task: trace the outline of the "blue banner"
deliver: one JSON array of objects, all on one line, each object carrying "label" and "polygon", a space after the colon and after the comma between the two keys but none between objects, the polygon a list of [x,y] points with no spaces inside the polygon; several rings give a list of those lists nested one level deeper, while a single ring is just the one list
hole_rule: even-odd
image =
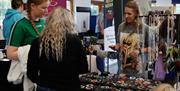
[{"label": "blue banner", "polygon": [[105,0],[105,4],[104,13],[104,21],[105,25],[104,23],[104,29],[110,26],[112,26],[113,14],[113,0]]},{"label": "blue banner", "polygon": [[172,0],[172,4],[180,4],[180,0]]}]

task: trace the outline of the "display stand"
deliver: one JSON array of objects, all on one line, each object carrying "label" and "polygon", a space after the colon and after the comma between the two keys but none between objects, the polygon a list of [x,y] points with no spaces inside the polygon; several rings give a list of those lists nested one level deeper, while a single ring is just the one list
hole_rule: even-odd
[{"label": "display stand", "polygon": [[90,70],[89,68],[90,72],[92,71],[91,64],[92,66],[91,62],[92,60],[91,59],[92,53],[90,51],[89,60]]},{"label": "display stand", "polygon": [[117,52],[110,51],[108,52],[107,61],[107,72],[109,72],[109,66],[110,64],[109,63],[110,59],[118,59],[118,57],[119,57]]}]

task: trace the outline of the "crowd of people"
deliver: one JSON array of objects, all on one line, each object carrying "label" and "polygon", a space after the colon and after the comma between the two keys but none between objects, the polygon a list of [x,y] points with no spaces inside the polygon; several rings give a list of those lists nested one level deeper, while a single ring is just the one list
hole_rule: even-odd
[{"label": "crowd of people", "polygon": [[[3,35],[7,43],[6,42],[7,57],[12,61],[11,65],[10,70],[13,66],[12,62],[21,62],[22,57],[27,64],[24,64],[25,67],[22,79],[22,81],[14,85],[18,87],[13,91],[30,91],[30,90],[25,89],[24,84],[26,84],[25,80],[29,79],[33,83],[33,91],[80,91],[80,85],[79,74],[88,73],[88,65],[85,50],[81,42],[75,29],[75,25],[73,17],[70,11],[64,8],[60,7],[55,8],[46,18],[46,21],[43,17],[47,10],[50,0],[28,0],[25,7],[22,0],[12,0],[11,5],[13,9],[8,9],[4,20],[3,21]],[[149,26],[143,23],[139,18],[140,12],[138,6],[135,1],[131,1],[127,2],[124,9],[124,20],[119,26],[116,38],[117,44],[109,46],[112,49],[116,51],[120,54],[118,64],[118,74],[123,73],[129,75],[136,76],[145,77],[145,70],[148,60],[148,53],[152,52],[148,42],[151,38]],[[93,46],[90,46],[89,52],[96,51],[98,57],[107,57],[108,53],[97,48]],[[166,87],[158,87],[153,89],[153,91],[175,91],[171,86],[166,84],[161,84]],[[97,17],[102,21],[100,22],[97,21],[97,33],[101,32],[103,27],[101,22],[103,22],[102,17]],[[23,8],[26,7],[26,10]],[[26,52],[27,54],[23,53]],[[103,35],[103,33],[100,34]]]}]

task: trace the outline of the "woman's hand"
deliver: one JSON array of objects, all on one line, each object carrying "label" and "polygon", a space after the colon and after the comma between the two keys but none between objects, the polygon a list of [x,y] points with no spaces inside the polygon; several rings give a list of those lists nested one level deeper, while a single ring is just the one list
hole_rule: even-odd
[{"label": "woman's hand", "polygon": [[94,50],[93,46],[91,44],[88,48],[89,53],[91,53],[92,54]]},{"label": "woman's hand", "polygon": [[120,50],[120,48],[124,47],[120,44],[115,44],[117,45],[111,45],[108,47],[114,50]]},{"label": "woman's hand", "polygon": [[134,50],[129,52],[129,56],[131,56],[133,58],[137,58],[138,54],[140,53],[139,50]]},{"label": "woman's hand", "polygon": [[127,63],[129,64],[123,64],[122,67],[123,69],[127,67],[132,66],[132,63]]}]

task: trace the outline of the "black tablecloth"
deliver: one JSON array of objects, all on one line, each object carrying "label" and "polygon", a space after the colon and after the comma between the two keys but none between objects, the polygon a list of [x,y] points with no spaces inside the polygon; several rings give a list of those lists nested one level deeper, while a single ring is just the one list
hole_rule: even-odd
[{"label": "black tablecloth", "polygon": [[[137,77],[127,76],[126,75],[122,77],[119,76],[115,74],[110,74],[107,76],[97,75],[99,74],[93,73],[86,73],[88,74],[84,74],[80,76],[81,86],[82,89],[85,89],[91,91],[97,91],[100,89],[104,89],[101,91],[115,91],[117,90],[124,91],[128,89],[131,89],[133,91],[151,91],[151,89],[158,85],[159,84],[161,84],[157,81],[149,80],[150,79],[145,79]],[[96,90],[97,88],[98,90]]]},{"label": "black tablecloth", "polygon": [[7,77],[8,72],[10,67],[11,61],[2,61],[2,59],[0,59],[0,91],[23,91],[23,86],[22,88],[23,85],[22,84],[16,85],[13,84],[8,82]]}]

